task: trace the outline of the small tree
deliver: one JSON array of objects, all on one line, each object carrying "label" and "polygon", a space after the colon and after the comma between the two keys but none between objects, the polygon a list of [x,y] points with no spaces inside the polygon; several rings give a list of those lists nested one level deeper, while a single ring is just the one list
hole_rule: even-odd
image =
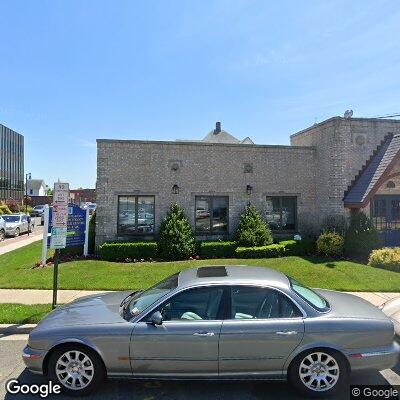
[{"label": "small tree", "polygon": [[377,230],[373,225],[370,219],[362,212],[357,212],[351,215],[349,228],[347,229],[345,237],[345,253],[349,256],[363,257],[367,258],[372,250],[381,247],[382,243]]},{"label": "small tree", "polygon": [[195,241],[192,229],[186,217],[182,208],[178,204],[173,204],[171,207],[169,212],[160,225],[158,243],[158,250],[161,258],[167,260],[179,260],[186,259],[193,255],[195,250]]},{"label": "small tree", "polygon": [[271,244],[273,240],[271,231],[267,223],[263,220],[261,215],[259,211],[252,205],[248,205],[245,209],[240,218],[240,219],[235,236],[235,240],[237,241],[239,246],[249,247],[258,246],[263,246]]}]

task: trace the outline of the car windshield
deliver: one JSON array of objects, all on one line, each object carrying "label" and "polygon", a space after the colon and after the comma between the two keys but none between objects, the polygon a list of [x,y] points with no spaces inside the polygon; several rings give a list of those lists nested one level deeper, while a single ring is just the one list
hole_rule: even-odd
[{"label": "car windshield", "polygon": [[329,302],[325,299],[313,290],[307,287],[293,279],[288,276],[292,290],[300,296],[304,300],[314,308],[321,312],[330,310]]},{"label": "car windshield", "polygon": [[20,218],[20,216],[16,216],[4,215],[3,218],[6,222],[19,222]]},{"label": "car windshield", "polygon": [[44,206],[35,206],[34,209],[36,210],[40,210],[44,208]]},{"label": "car windshield", "polygon": [[160,282],[154,286],[149,289],[145,291],[135,293],[132,298],[128,304],[129,319],[133,318],[137,316],[141,313],[147,308],[167,294],[178,286],[178,277],[179,273],[177,273]]}]

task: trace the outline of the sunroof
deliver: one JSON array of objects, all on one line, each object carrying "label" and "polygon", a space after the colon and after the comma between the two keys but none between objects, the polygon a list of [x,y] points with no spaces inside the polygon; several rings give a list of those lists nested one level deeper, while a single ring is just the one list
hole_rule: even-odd
[{"label": "sunroof", "polygon": [[202,267],[198,268],[197,273],[197,277],[220,277],[227,276],[227,272],[225,266],[213,266],[211,267]]}]

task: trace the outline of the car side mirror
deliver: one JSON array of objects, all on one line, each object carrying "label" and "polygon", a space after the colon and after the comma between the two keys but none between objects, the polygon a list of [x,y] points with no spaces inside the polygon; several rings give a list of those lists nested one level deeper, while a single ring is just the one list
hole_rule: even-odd
[{"label": "car side mirror", "polygon": [[160,311],[155,311],[151,316],[150,320],[153,325],[162,325],[163,319],[162,315]]}]

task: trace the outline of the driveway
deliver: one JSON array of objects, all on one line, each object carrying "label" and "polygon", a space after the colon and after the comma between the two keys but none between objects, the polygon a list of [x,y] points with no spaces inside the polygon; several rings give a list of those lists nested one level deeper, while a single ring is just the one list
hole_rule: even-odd
[{"label": "driveway", "polygon": [[[128,380],[113,380],[109,379],[97,392],[85,399],[108,400],[136,399],[147,400],[201,400],[205,399],[212,400],[284,400],[304,399],[296,394],[286,382],[240,381],[226,381],[222,382],[210,381],[170,381],[144,380],[140,381]],[[21,352],[26,343],[27,335],[15,335],[0,338],[0,398],[11,399],[38,399],[38,396],[21,395],[11,395],[5,393],[5,384],[10,378],[18,379],[21,384],[31,383],[42,384],[47,382],[46,378],[29,373],[24,367],[21,357]],[[352,376],[350,384],[400,385],[400,363],[392,370],[386,370],[382,372],[363,373]],[[348,387],[342,392],[331,398],[341,400],[350,399]],[[71,399],[61,395],[52,398],[65,399]]]}]

